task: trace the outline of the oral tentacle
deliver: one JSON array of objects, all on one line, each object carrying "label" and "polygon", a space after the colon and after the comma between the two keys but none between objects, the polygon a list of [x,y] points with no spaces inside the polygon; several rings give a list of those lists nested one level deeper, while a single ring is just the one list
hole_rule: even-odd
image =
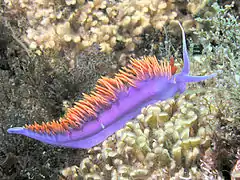
[{"label": "oral tentacle", "polygon": [[195,82],[199,82],[205,80],[210,79],[216,76],[218,74],[214,73],[209,75],[203,76],[194,76],[184,75],[180,77],[182,78],[178,81],[187,82],[185,83]]}]

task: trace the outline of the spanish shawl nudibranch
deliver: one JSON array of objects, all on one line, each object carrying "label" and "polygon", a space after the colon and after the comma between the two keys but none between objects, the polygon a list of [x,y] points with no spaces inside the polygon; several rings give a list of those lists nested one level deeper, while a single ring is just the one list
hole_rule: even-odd
[{"label": "spanish shawl nudibranch", "polygon": [[97,81],[97,84],[94,91],[89,94],[91,95],[83,94],[84,99],[76,102],[74,108],[69,108],[64,117],[59,119],[59,121],[55,121],[39,124],[35,123],[32,125],[25,125],[25,127],[17,127],[8,129],[8,133],[21,134],[45,143],[64,147],[79,148],[90,148],[104,141],[109,136],[118,130],[124,127],[126,123],[140,113],[142,107],[143,107],[161,100],[165,100],[172,97],[177,93],[182,93],[185,91],[187,82],[197,82],[214,77],[217,74],[213,74],[206,76],[190,76],[189,73],[190,67],[184,31],[180,23],[179,24],[182,30],[183,46],[183,55],[184,65],[181,73],[175,75],[176,69],[172,58],[170,62],[162,61],[159,64],[156,57],[145,57],[140,60],[132,59],[130,64],[118,72],[114,78],[109,78],[103,77]]}]

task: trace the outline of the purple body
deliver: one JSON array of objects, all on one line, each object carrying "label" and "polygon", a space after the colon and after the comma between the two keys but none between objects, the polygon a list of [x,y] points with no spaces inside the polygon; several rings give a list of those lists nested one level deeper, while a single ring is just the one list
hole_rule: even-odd
[{"label": "purple body", "polygon": [[45,133],[37,133],[23,127],[17,127],[8,129],[8,133],[21,134],[46,143],[59,146],[75,148],[90,148],[104,141],[108,137],[118,130],[124,127],[125,124],[133,118],[140,113],[141,109],[142,108],[150,104],[152,104],[160,100],[165,100],[172,97],[177,93],[182,93],[186,88],[186,82],[197,82],[214,77],[217,74],[213,74],[208,76],[189,76],[189,60],[186,45],[184,32],[180,24],[182,30],[183,42],[183,53],[184,65],[183,69],[181,73],[174,75],[170,80],[166,77],[157,77],[144,81],[140,81],[136,83],[136,87],[130,87],[127,92],[123,92],[118,95],[118,100],[112,104],[111,108],[104,111],[98,115],[98,119],[87,122],[81,129],[71,129],[69,133],[65,133],[53,135],[49,135]]}]

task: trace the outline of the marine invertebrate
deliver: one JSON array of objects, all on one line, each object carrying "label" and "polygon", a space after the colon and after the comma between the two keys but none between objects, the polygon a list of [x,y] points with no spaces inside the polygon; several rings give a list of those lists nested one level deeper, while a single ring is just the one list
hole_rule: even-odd
[{"label": "marine invertebrate", "polygon": [[210,146],[212,135],[219,123],[217,119],[218,110],[216,102],[211,98],[213,91],[207,91],[203,93],[188,93],[181,95],[177,98],[171,98],[165,101],[160,101],[155,104],[149,106],[142,109],[141,113],[132,121],[127,123],[125,127],[117,132],[106,140],[100,145],[88,150],[89,156],[82,160],[79,167],[75,166],[66,168],[61,173],[69,179],[76,179],[82,176],[84,180],[97,179],[102,179],[106,180],[115,179],[125,180],[130,179],[144,179],[148,180],[165,179],[202,179],[201,170],[197,164],[201,154]]},{"label": "marine invertebrate", "polygon": [[84,100],[77,101],[74,107],[69,109],[64,117],[50,123],[43,123],[40,125],[36,123],[32,125],[27,125],[24,127],[17,127],[8,129],[9,133],[23,134],[24,135],[41,141],[47,143],[55,145],[76,148],[90,148],[100,143],[115,132],[123,127],[126,123],[137,115],[143,107],[161,100],[165,100],[172,97],[177,93],[182,93],[185,91],[187,82],[197,82],[214,77],[217,74],[213,74],[206,76],[189,76],[190,66],[184,31],[181,25],[179,24],[182,30],[183,44],[183,52],[184,66],[180,74],[172,74],[176,70],[173,62],[169,63],[165,61],[159,64],[155,57],[146,57],[141,60],[132,59],[131,63],[116,74],[115,78],[108,78],[104,77],[98,80],[98,84],[95,89],[90,95],[83,94]]},{"label": "marine invertebrate", "polygon": [[[7,7],[15,12],[24,13],[26,14],[27,22],[27,30],[23,37],[24,39],[31,49],[41,48],[42,49],[52,49],[57,50],[68,47],[72,43],[71,50],[73,46],[77,52],[90,46],[94,43],[99,44],[101,51],[110,53],[119,41],[126,46],[124,47],[129,51],[133,51],[141,38],[141,36],[148,27],[152,27],[158,30],[162,30],[163,26],[171,20],[178,19],[182,19],[182,16],[186,16],[189,20],[189,15],[181,15],[182,9],[186,10],[190,8],[190,12],[194,13],[196,8],[202,8],[201,1],[192,0],[188,3],[184,3],[175,1],[155,0],[137,0],[139,1],[125,0],[120,1],[112,0],[95,0],[91,1],[79,0],[73,0],[57,1],[53,0],[45,1],[34,0],[30,1],[14,0],[4,0]],[[179,4],[183,6],[180,11]]]},{"label": "marine invertebrate", "polygon": [[208,0],[190,0],[190,1],[187,6],[187,8],[193,15],[197,15],[195,14],[199,13],[199,11],[205,8],[210,1]]}]

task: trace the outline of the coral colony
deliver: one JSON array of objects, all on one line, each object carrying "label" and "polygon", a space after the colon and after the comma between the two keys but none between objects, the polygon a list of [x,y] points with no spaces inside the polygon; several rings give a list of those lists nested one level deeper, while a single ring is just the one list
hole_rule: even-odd
[{"label": "coral colony", "polygon": [[103,77],[97,81],[97,84],[95,88],[89,95],[83,94],[83,100],[76,102],[74,108],[69,108],[65,116],[58,121],[54,121],[40,124],[27,125],[24,127],[17,127],[8,129],[8,133],[21,134],[48,144],[59,146],[74,148],[90,148],[102,142],[108,137],[118,130],[124,127],[126,123],[140,113],[142,108],[150,104],[173,97],[177,93],[182,93],[185,91],[187,82],[197,82],[214,77],[217,74],[213,74],[206,76],[189,76],[190,66],[189,59],[187,50],[184,30],[179,23],[182,31],[183,45],[183,53],[184,65],[182,71],[175,75],[176,69],[173,62],[161,61],[159,64],[156,57],[145,57],[139,60],[135,59],[132,59],[130,64],[118,72],[114,78],[109,78]]},{"label": "coral colony", "polygon": [[[133,51],[136,44],[141,43],[141,34],[149,27],[163,31],[163,26],[167,23],[171,23],[175,29],[176,22],[176,18],[184,20],[182,24],[186,32],[194,23],[192,17],[205,7],[208,1],[198,0],[192,0],[182,4],[180,8],[178,1],[154,0],[137,0],[139,1],[125,0],[118,1],[112,0],[94,0],[90,1],[82,0],[65,0],[61,1],[51,0],[48,1],[40,0],[25,1],[21,0],[4,0],[7,7],[15,12],[26,14],[26,20],[29,25],[23,38],[28,45],[30,49],[34,50],[38,53],[40,53],[38,49],[47,50],[45,49],[59,50],[71,44],[71,50],[81,51],[86,48],[91,47],[93,43],[99,44],[101,52],[111,53],[119,40],[122,43],[127,51]],[[183,8],[192,15],[191,16],[180,13]]]}]

